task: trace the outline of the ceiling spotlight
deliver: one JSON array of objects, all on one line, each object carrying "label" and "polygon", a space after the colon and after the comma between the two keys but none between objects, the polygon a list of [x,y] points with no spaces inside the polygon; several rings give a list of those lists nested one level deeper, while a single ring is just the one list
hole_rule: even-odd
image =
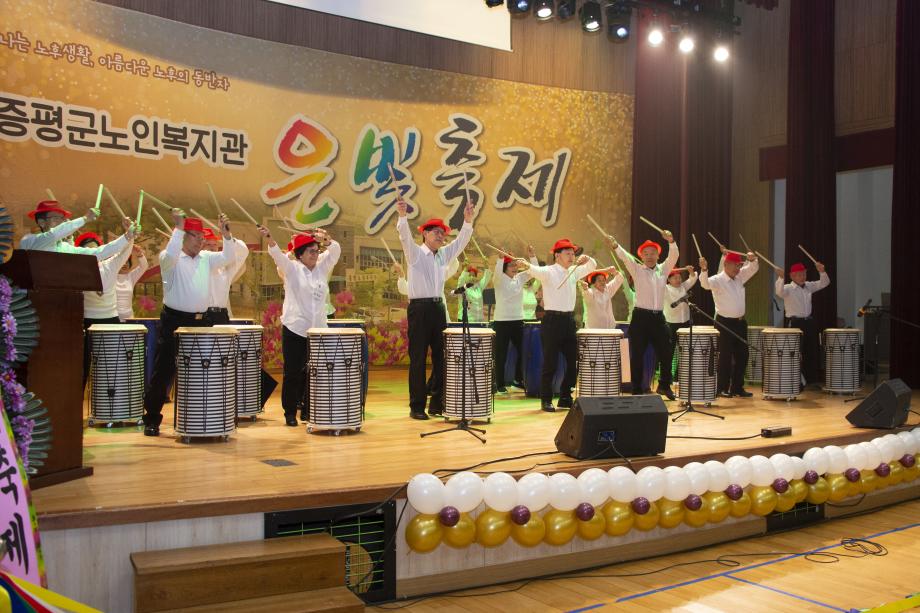
[{"label": "ceiling spotlight", "polygon": [[507,7],[509,12],[513,14],[523,14],[529,12],[531,8],[531,0],[507,0]]},{"label": "ceiling spotlight", "polygon": [[533,7],[533,12],[536,18],[541,21],[551,19],[555,11],[554,4],[554,0],[535,0]]},{"label": "ceiling spotlight", "polygon": [[614,3],[606,7],[607,27],[607,33],[609,38],[616,42],[623,42],[629,39],[631,23],[631,8],[620,3]]},{"label": "ceiling spotlight", "polygon": [[654,47],[656,47],[662,44],[664,37],[662,30],[657,25],[653,25],[652,29],[649,31],[647,39],[649,44]]},{"label": "ceiling spotlight", "polygon": [[577,0],[559,0],[558,7],[556,14],[559,19],[564,20],[571,18],[575,14],[576,10]]},{"label": "ceiling spotlight", "polygon": [[491,8],[495,7],[500,6],[504,4],[504,0],[485,0],[485,3],[487,7]]},{"label": "ceiling spotlight", "polygon": [[713,56],[715,60],[721,63],[727,61],[729,57],[729,51],[727,47],[723,45],[718,45],[713,52]]},{"label": "ceiling spotlight", "polygon": [[682,53],[687,54],[693,51],[695,44],[693,38],[688,35],[684,35],[681,39],[679,43],[679,48]]},{"label": "ceiling spotlight", "polygon": [[583,31],[589,32],[597,32],[601,27],[602,19],[600,3],[595,0],[587,0],[579,10],[579,14]]}]

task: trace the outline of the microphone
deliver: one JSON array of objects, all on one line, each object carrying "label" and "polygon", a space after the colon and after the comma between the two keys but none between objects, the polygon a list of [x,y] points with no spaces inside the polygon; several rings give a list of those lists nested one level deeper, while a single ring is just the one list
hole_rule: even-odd
[{"label": "microphone", "polygon": [[671,303],[670,308],[675,308],[680,304],[684,302],[688,302],[690,297],[688,296],[690,295],[684,295],[684,296],[675,301]]},{"label": "microphone", "polygon": [[470,288],[474,286],[474,282],[469,282],[451,291],[451,295],[458,295],[463,294]]},{"label": "microphone", "polygon": [[862,307],[858,309],[857,313],[857,317],[863,317],[868,308],[872,302],[872,301],[871,297]]}]

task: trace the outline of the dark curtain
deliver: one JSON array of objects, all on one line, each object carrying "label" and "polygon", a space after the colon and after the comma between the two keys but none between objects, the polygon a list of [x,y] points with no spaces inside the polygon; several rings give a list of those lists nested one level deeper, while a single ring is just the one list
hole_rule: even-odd
[{"label": "dark curtain", "polygon": [[813,303],[813,315],[819,330],[837,326],[835,277],[847,272],[836,270],[836,177],[834,99],[834,0],[793,0],[790,7],[787,135],[788,151],[788,166],[786,196],[786,236],[785,253],[786,277],[791,264],[799,261],[807,265],[809,279],[817,279],[816,269],[799,248],[800,244],[825,265],[832,280],[831,288],[816,294]]},{"label": "dark curtain", "polygon": [[[896,66],[895,155],[893,181],[891,260],[892,265],[891,292],[891,314],[916,323],[920,318],[920,286],[914,276],[901,267],[909,258],[920,224],[920,35],[920,3],[915,0],[899,0],[897,10]],[[901,378],[912,387],[920,387],[920,357],[917,352],[920,345],[920,330],[892,321],[891,326],[891,376]]]}]

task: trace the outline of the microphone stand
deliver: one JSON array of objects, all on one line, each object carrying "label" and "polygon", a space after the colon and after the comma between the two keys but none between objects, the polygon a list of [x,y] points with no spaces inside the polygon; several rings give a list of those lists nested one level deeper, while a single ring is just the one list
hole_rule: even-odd
[{"label": "microphone stand", "polygon": [[[459,430],[467,432],[482,443],[487,443],[484,437],[486,430],[472,427],[466,413],[467,403],[467,364],[472,362],[472,342],[469,325],[468,314],[468,298],[465,289],[460,294],[462,303],[461,310],[461,391],[461,419],[455,426],[432,432],[420,433],[421,438]],[[478,399],[478,390],[474,389],[477,401]]]},{"label": "microphone stand", "polygon": [[878,306],[870,306],[867,304],[858,311],[858,316],[868,315],[875,319],[875,326],[873,338],[873,343],[874,347],[872,364],[874,368],[873,387],[877,387],[878,385],[880,367],[879,346],[880,326],[882,317],[886,317],[891,321],[920,329],[920,325],[896,316],[891,315],[890,311],[890,307],[880,305]]},{"label": "microphone stand", "polygon": [[[688,346],[688,355],[687,398],[686,402],[681,405],[683,409],[677,411],[669,412],[668,415],[673,416],[671,420],[675,422],[682,417],[690,413],[697,413],[707,416],[724,420],[724,416],[696,409],[693,404],[693,357],[694,353],[693,338],[693,329],[694,327],[693,318],[691,315],[688,335],[689,339]],[[689,300],[689,292],[684,301],[694,311],[704,313],[696,305]],[[679,383],[683,387],[684,381]]]}]

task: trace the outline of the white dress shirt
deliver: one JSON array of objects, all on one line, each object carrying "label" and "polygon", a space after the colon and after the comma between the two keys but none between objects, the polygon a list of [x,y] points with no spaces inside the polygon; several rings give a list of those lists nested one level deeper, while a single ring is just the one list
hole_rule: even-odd
[{"label": "white dress shirt", "polygon": [[[516,273],[512,278],[503,272],[504,264],[503,258],[499,257],[496,264],[493,284],[496,304],[493,321],[521,321],[525,319],[524,305],[525,295],[524,285],[532,277],[527,270]],[[529,259],[532,265],[539,265],[538,260],[534,257]],[[536,299],[534,294],[533,299],[533,309],[536,309]],[[529,316],[533,318],[533,313]]]},{"label": "white dress shirt", "polygon": [[232,283],[236,281],[242,272],[249,253],[249,249],[245,242],[239,239],[234,239],[235,251],[234,261],[230,264],[219,268],[212,273],[209,295],[209,307],[229,309],[229,294]]},{"label": "white dress shirt", "polygon": [[81,217],[63,222],[49,231],[36,234],[32,233],[24,235],[20,241],[20,248],[24,250],[49,251],[61,253],[93,255],[100,261],[110,258],[120,253],[127,243],[127,238],[123,235],[116,240],[95,248],[83,247],[77,247],[66,239],[76,231],[85,225],[85,218]]},{"label": "white dress shirt", "polygon": [[679,252],[676,242],[668,243],[668,251],[664,262],[651,268],[635,261],[622,245],[618,245],[617,254],[623,265],[632,277],[635,294],[635,301],[634,308],[656,311],[663,311],[665,290],[668,274],[673,268],[679,257]]},{"label": "white dress shirt", "polygon": [[690,307],[684,302],[672,308],[670,305],[684,297],[697,281],[698,275],[694,272],[689,275],[688,279],[676,287],[669,284],[666,285],[666,291],[664,309],[664,314],[666,322],[671,323],[684,323],[690,320]]},{"label": "white dress shirt", "polygon": [[84,319],[106,319],[118,316],[116,288],[118,273],[131,254],[133,241],[126,241],[125,247],[119,254],[98,263],[102,285],[101,292],[93,291],[84,291]]},{"label": "white dress shirt", "polygon": [[536,294],[540,287],[540,282],[535,280],[532,284],[523,288],[522,301],[523,319],[526,321],[532,321],[536,319],[536,310],[539,303]]},{"label": "white dress shirt", "polygon": [[[483,273],[482,277],[466,290],[468,306],[468,321],[476,323],[485,321],[483,298],[483,293],[492,277],[492,271],[487,269]],[[464,270],[458,279],[457,287],[465,286],[470,280],[471,276],[469,272]],[[462,297],[458,295],[457,317],[459,322],[462,320]]]},{"label": "white dress shirt", "polygon": [[746,300],[744,284],[757,272],[759,265],[756,259],[744,264],[733,280],[723,271],[711,277],[708,276],[707,271],[701,271],[699,278],[702,288],[712,291],[713,299],[715,304],[716,314],[730,318],[740,318],[745,316]]},{"label": "white dress shirt", "polygon": [[448,266],[459,256],[470,240],[473,230],[472,224],[465,221],[456,240],[433,253],[426,245],[414,243],[406,217],[400,217],[396,225],[399,237],[408,266],[407,275],[409,299],[430,298],[443,298],[445,281],[450,276]]},{"label": "white dress shirt", "polygon": [[[406,277],[402,276],[397,278],[397,291],[403,295],[408,296],[408,281]],[[456,258],[451,261],[447,268],[446,278],[450,278],[455,274],[459,264],[459,259]],[[450,323],[450,318],[449,313],[445,312],[446,316],[446,321]],[[447,302],[442,293],[442,295],[442,301]]]},{"label": "white dress shirt", "polygon": [[830,279],[826,272],[820,272],[818,281],[807,281],[801,286],[791,281],[784,285],[782,278],[777,278],[775,284],[775,294],[784,300],[785,313],[786,317],[806,318],[812,315],[812,294],[830,285]]},{"label": "white dress shirt", "polygon": [[601,292],[592,286],[582,290],[585,327],[595,329],[611,329],[616,327],[616,322],[613,311],[612,299],[623,283],[623,276],[619,274],[609,280]]},{"label": "white dress shirt", "polygon": [[189,313],[204,313],[210,305],[210,289],[214,271],[233,262],[236,256],[236,247],[234,241],[224,239],[222,251],[218,252],[201,251],[193,258],[181,250],[185,232],[175,228],[166,247],[160,254],[160,266],[164,289],[163,304],[173,309]]},{"label": "white dress shirt", "polygon": [[[596,269],[597,265],[593,258],[587,256],[587,261],[583,264],[576,267],[572,274],[568,276],[569,270],[556,263],[548,266],[531,266],[529,270],[531,276],[541,281],[543,288],[543,299],[544,309],[548,311],[573,312],[576,303],[577,283],[581,278]],[[567,283],[562,284],[567,275],[568,275]]]},{"label": "white dress shirt", "polygon": [[123,321],[134,317],[133,308],[134,288],[136,284],[148,269],[150,264],[142,252],[137,266],[127,273],[118,273],[115,288],[118,317]]},{"label": "white dress shirt", "polygon": [[329,293],[328,280],[341,254],[341,248],[338,242],[333,240],[319,257],[312,271],[301,262],[290,259],[281,251],[277,244],[269,247],[269,253],[278,267],[283,271],[284,287],[284,298],[281,319],[282,324],[292,332],[305,338],[310,328],[328,328],[327,322],[326,299]]}]

